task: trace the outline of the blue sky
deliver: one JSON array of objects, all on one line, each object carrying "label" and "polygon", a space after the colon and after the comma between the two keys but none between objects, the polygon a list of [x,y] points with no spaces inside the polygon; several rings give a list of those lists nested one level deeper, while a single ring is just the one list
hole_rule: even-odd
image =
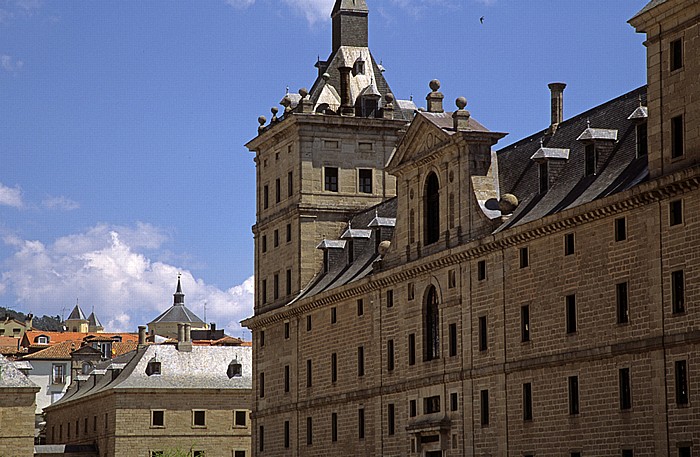
[{"label": "blue sky", "polygon": [[[178,271],[182,273],[187,305],[202,317],[222,325],[233,335],[243,334],[237,321],[252,314],[253,241],[250,229],[255,219],[254,165],[244,144],[256,135],[257,117],[268,114],[289,87],[294,92],[313,83],[317,56],[324,60],[330,51],[330,11],[334,0],[124,0],[116,1],[0,0],[0,304],[27,312],[55,315],[69,312],[77,298],[86,312],[94,310],[110,330],[134,330],[171,305]],[[645,5],[645,0],[367,0],[370,8],[370,49],[387,70],[385,75],[397,99],[413,97],[423,107],[430,79],[440,78],[448,110],[457,96],[466,96],[472,116],[492,130],[509,132],[499,148],[549,125],[549,82],[566,81],[565,117],[569,117],[646,83],[644,39],[625,22]]]}]

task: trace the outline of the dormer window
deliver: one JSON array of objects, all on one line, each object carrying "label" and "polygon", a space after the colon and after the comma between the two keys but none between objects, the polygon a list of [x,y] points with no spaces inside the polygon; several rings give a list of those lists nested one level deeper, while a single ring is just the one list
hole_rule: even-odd
[{"label": "dormer window", "polygon": [[595,145],[590,143],[585,146],[585,171],[584,176],[595,175],[596,169],[596,163],[597,161]]},{"label": "dormer window", "polygon": [[36,338],[36,343],[39,344],[49,344],[49,337],[44,335],[41,335]]},{"label": "dormer window", "polygon": [[365,61],[361,60],[358,59],[354,64],[353,69],[353,73],[355,76],[360,75],[364,75],[366,70],[365,69]]},{"label": "dormer window", "polygon": [[549,178],[548,167],[548,161],[544,161],[539,163],[538,170],[539,168],[539,192],[542,194],[548,191]]},{"label": "dormer window", "polygon": [[122,337],[120,335],[116,335],[112,337],[112,340],[115,342],[122,342]]},{"label": "dormer window", "polygon": [[229,378],[230,379],[236,377],[242,377],[242,365],[236,360],[238,359],[234,359],[229,365],[227,370],[227,374]]},{"label": "dormer window", "polygon": [[161,375],[161,362],[157,361],[155,357],[154,357],[147,363],[146,374],[149,376],[157,375]]},{"label": "dormer window", "polygon": [[643,122],[636,125],[636,152],[637,157],[647,156],[648,152],[647,125],[646,122]]}]

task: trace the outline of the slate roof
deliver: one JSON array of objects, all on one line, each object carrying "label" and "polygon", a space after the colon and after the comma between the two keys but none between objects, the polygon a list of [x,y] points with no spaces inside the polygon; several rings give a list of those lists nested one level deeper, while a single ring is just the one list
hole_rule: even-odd
[{"label": "slate roof", "polygon": [[[456,130],[454,129],[453,112],[447,112],[439,113],[423,111],[419,111],[416,115],[422,116],[447,133],[447,134],[452,135],[456,133]],[[489,130],[472,117],[470,115],[466,131],[470,131],[491,132]]]},{"label": "slate roof", "polygon": [[[498,231],[526,223],[630,188],[648,179],[647,156],[636,158],[636,122],[627,118],[639,107],[639,97],[646,102],[646,85],[560,123],[554,135],[547,137],[545,129],[502,149],[497,152],[501,195],[505,193],[515,194],[520,204],[509,220],[499,227]],[[585,142],[577,140],[588,128],[588,121],[598,129],[614,130],[618,132],[612,153],[607,163],[602,164],[602,170],[598,174],[584,177],[584,156]],[[531,158],[541,147],[541,138],[547,148],[569,149],[570,153],[555,181],[544,194],[539,194],[538,166]],[[606,133],[606,138],[612,137]]]},{"label": "slate roof", "polygon": [[205,322],[196,315],[184,305],[174,305],[154,319],[150,324],[167,322],[186,323],[203,323]]},{"label": "slate roof", "polygon": [[103,327],[101,323],[93,311],[88,318],[88,323],[90,327]]},{"label": "slate roof", "polygon": [[0,389],[7,388],[31,388],[39,390],[39,387],[28,379],[21,371],[17,369],[13,363],[2,355],[0,355]]},{"label": "slate roof", "polygon": [[71,312],[67,320],[87,320],[87,319],[84,313],[78,304],[76,304],[76,305]]},{"label": "slate roof", "polygon": [[651,0],[648,4],[643,7],[638,13],[633,16],[632,20],[638,16],[639,16],[656,7],[664,3],[669,0]]},{"label": "slate roof", "polygon": [[[117,391],[135,389],[165,390],[170,389],[200,389],[252,389],[252,348],[248,346],[193,346],[191,352],[179,351],[175,345],[149,345],[110,360],[98,363],[89,375],[82,375],[78,377],[79,382],[73,383],[63,397],[48,408],[54,408],[69,402],[112,390]],[[229,364],[235,360],[242,365],[242,376],[229,378],[227,372]],[[153,374],[149,376],[146,372],[147,364],[154,359],[161,363],[161,374]],[[111,374],[113,370],[119,370],[115,377]]]}]

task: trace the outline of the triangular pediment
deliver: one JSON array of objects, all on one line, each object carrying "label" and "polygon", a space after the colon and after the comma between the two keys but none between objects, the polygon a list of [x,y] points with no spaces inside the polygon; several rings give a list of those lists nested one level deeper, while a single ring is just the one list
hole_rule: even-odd
[{"label": "triangular pediment", "polygon": [[392,174],[412,164],[424,161],[445,144],[450,138],[449,134],[419,113],[410,124],[405,134],[399,143],[387,166],[387,170]]}]

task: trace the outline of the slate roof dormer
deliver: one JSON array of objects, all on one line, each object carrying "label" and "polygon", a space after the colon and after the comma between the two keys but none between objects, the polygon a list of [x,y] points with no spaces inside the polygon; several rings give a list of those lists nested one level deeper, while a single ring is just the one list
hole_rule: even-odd
[{"label": "slate roof dormer", "polygon": [[580,134],[576,141],[617,141],[618,135],[618,129],[591,128],[589,124],[588,127]]}]

